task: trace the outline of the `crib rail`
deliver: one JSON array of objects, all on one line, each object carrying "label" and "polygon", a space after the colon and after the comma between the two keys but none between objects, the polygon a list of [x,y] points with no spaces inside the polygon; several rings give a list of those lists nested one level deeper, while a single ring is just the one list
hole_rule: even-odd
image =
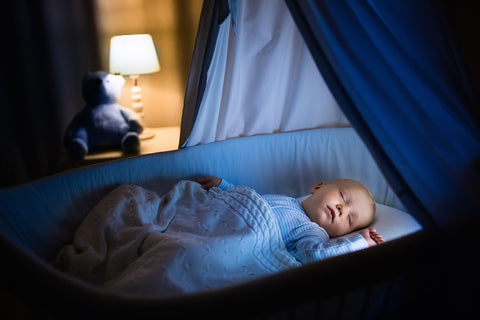
[{"label": "crib rail", "polygon": [[432,266],[438,266],[439,258],[434,248],[434,237],[422,231],[404,238],[392,241],[380,246],[325,260],[237,286],[201,293],[160,299],[144,297],[127,297],[120,294],[103,291],[62,274],[20,248],[2,236],[0,249],[10,257],[8,263],[2,263],[2,282],[8,290],[27,304],[36,316],[56,319],[81,318],[151,319],[160,317],[166,319],[298,319],[377,319],[408,312],[430,309],[433,300],[424,296],[420,302],[418,296],[438,288],[438,283],[430,289],[426,286],[439,271],[432,273]]}]

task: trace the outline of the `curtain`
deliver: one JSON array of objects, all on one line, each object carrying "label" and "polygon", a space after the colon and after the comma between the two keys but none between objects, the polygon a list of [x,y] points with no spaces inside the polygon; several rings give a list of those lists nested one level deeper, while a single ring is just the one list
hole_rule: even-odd
[{"label": "curtain", "polygon": [[81,94],[81,78],[84,72],[97,69],[99,64],[93,0],[35,0],[8,0],[2,2],[4,25],[8,27],[3,34],[5,41],[0,57],[2,74],[0,89],[1,100],[0,133],[0,187],[11,186],[54,173],[57,169],[63,153],[62,139],[64,130],[73,116],[84,106]]},{"label": "curtain", "polygon": [[199,108],[204,95],[207,78],[208,70],[213,58],[217,41],[220,26],[225,20],[230,13],[230,10],[226,0],[204,0],[195,43],[186,90],[182,117],[179,147],[182,147],[190,135],[194,124],[196,120]]},{"label": "curtain", "polygon": [[[246,136],[321,127],[341,127],[350,125],[329,90],[316,66],[312,57],[284,2],[250,0],[239,1],[234,14],[229,15],[220,25],[216,24],[208,30],[215,30],[216,41],[211,43],[213,49],[207,50],[208,60],[202,59],[204,79],[200,84],[188,81],[183,119],[181,145],[188,146]],[[201,18],[199,30],[199,38],[203,35],[202,21],[208,16],[204,14]],[[199,68],[194,57],[191,76],[197,74],[192,72]],[[193,105],[193,98],[201,98],[194,101],[198,104]],[[209,2],[205,1],[204,9]],[[193,94],[200,91],[200,95]],[[235,2],[229,1],[230,5]]]},{"label": "curtain", "polygon": [[449,16],[442,1],[416,0],[388,1],[375,0],[361,1],[335,0],[287,0],[288,5],[328,85],[343,111],[368,146],[391,185],[407,208],[426,226],[438,225],[446,229],[455,229],[478,219],[480,180],[480,152],[479,111],[478,100],[472,88],[458,51],[449,21]]}]

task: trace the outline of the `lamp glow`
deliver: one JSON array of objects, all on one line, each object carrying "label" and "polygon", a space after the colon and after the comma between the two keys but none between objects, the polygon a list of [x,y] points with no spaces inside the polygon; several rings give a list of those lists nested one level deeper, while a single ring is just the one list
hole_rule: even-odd
[{"label": "lamp glow", "polygon": [[[112,37],[110,43],[110,73],[130,76],[134,82],[133,86],[131,90],[132,96],[132,108],[140,117],[143,124],[145,117],[143,111],[143,106],[141,89],[138,85],[138,81],[139,75],[153,73],[161,70],[152,37],[148,34],[135,34],[133,35],[124,35]],[[144,126],[144,130],[140,136],[141,140],[153,137],[154,133]]]}]

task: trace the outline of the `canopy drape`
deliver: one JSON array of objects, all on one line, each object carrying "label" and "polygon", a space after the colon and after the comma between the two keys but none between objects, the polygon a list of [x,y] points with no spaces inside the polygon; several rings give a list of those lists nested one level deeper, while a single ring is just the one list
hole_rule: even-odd
[{"label": "canopy drape", "polygon": [[416,0],[388,1],[375,0],[361,1],[335,0],[287,0],[288,5],[326,82],[346,116],[368,146],[389,182],[408,209],[425,225],[439,224],[444,230],[471,223],[480,206],[479,198],[480,144],[479,124],[475,122],[480,110],[463,68],[448,21],[448,16],[442,1]]},{"label": "canopy drape", "polygon": [[[189,146],[247,136],[322,127],[342,127],[350,125],[325,83],[284,1],[261,1],[257,0],[239,1],[216,0],[204,2],[190,76],[186,94],[182,121],[181,146]],[[229,12],[233,5],[232,13],[225,18],[225,12]]]}]

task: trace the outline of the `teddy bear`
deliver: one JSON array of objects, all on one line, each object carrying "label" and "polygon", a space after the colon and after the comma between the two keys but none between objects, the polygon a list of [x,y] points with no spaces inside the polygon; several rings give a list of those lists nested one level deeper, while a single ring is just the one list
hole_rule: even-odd
[{"label": "teddy bear", "polygon": [[125,153],[138,153],[140,146],[139,134],[144,130],[139,116],[133,111],[116,103],[120,96],[125,80],[121,75],[115,75],[100,71],[87,73],[83,76],[82,83],[82,94],[86,104],[84,108],[75,116],[67,128],[64,138],[64,144],[70,158],[81,159],[90,152],[95,150],[120,149]]}]

